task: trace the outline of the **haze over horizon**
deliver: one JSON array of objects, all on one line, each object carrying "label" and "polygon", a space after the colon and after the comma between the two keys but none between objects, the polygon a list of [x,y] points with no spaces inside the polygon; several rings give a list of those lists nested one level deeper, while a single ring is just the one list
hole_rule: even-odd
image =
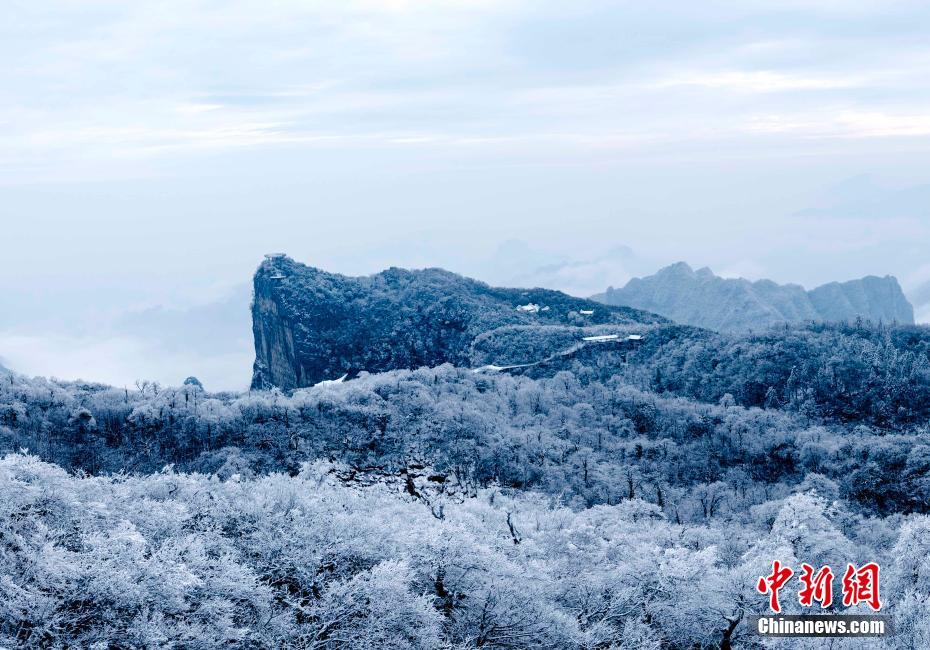
[{"label": "haze over horizon", "polygon": [[[930,47],[926,40],[930,8],[923,2],[827,2],[674,3],[674,11],[591,0],[574,3],[504,0],[297,2],[61,2],[13,4],[1,26],[0,216],[5,246],[0,261],[0,358],[19,371],[124,384],[143,377],[176,383],[194,373],[213,389],[245,386],[252,354],[247,312],[237,321],[235,304],[264,253],[280,250],[305,263],[353,275],[393,266],[440,266],[493,282],[539,282],[578,293],[599,291],[678,260],[722,274],[815,286],[828,281],[892,273],[908,291],[930,280],[930,166]],[[198,351],[168,336],[175,310],[212,309],[229,323],[225,347]]]}]

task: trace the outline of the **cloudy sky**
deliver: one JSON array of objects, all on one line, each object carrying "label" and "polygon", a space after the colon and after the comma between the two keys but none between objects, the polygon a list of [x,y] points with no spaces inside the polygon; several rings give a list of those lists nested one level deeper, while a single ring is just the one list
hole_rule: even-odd
[{"label": "cloudy sky", "polygon": [[443,266],[494,281],[545,282],[578,293],[595,291],[679,259],[726,274],[809,285],[868,274],[896,274],[907,289],[930,279],[930,40],[930,4],[915,1],[635,2],[520,0],[222,0],[48,0],[10,0],[0,11],[0,358],[26,372],[126,383],[139,376],[174,382],[199,372],[224,389],[246,384],[251,358],[248,318],[228,320],[230,345],[209,355],[139,333],[140,314],[159,313],[163,340],[183,313],[230,313],[229,300],[248,300],[242,289],[264,252],[283,251],[310,264],[346,273],[368,273],[388,265]]}]

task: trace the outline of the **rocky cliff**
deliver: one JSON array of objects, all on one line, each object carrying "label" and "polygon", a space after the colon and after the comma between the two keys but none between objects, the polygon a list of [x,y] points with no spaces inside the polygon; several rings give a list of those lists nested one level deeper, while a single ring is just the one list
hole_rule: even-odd
[{"label": "rocky cliff", "polygon": [[663,323],[665,318],[627,307],[606,305],[545,289],[499,289],[440,269],[412,270],[393,268],[368,277],[349,277],[308,267],[282,255],[268,256],[255,273],[252,312],[256,354],[252,385],[256,388],[276,386],[286,390],[306,386],[359,371],[379,372],[392,369],[439,365],[448,362],[458,365],[470,365],[471,346],[477,336],[501,327],[515,325],[539,326],[566,325],[586,327],[602,324]]},{"label": "rocky cliff", "polygon": [[683,261],[665,268],[650,277],[632,279],[621,289],[612,288],[593,298],[606,304],[630,306],[663,315],[677,322],[725,332],[737,332],[762,329],[778,324],[814,321],[839,321],[859,318],[876,322],[910,324],[914,322],[914,312],[895,278],[870,276],[843,283],[833,282],[808,291],[798,285],[780,285],[768,280],[752,281],[717,277],[707,268],[694,270]]}]

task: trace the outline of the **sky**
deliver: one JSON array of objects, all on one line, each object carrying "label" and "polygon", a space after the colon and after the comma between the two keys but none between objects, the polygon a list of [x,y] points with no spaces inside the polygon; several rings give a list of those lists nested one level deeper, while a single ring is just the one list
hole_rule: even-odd
[{"label": "sky", "polygon": [[140,377],[174,384],[195,373],[213,389],[246,386],[252,358],[247,282],[264,253],[280,251],[311,265],[349,274],[371,273],[388,266],[440,266],[498,283],[543,284],[585,296],[681,259],[726,275],[814,285],[871,274],[895,274],[908,291],[930,279],[930,40],[930,4],[904,1],[658,2],[519,0],[261,0],[51,0],[41,3],[12,0],[0,7],[0,361],[22,372],[127,384]]}]

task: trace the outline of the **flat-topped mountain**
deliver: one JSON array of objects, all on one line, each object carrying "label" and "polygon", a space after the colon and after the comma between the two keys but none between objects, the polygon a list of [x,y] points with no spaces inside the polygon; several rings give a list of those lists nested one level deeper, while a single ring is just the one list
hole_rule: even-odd
[{"label": "flat-topped mountain", "polygon": [[271,255],[260,265],[254,277],[253,326],[256,354],[252,384],[254,388],[276,386],[285,389],[307,386],[357,371],[379,372],[392,369],[439,365],[448,362],[458,365],[469,365],[472,342],[480,335],[507,325],[561,325],[590,326],[602,324],[663,323],[663,317],[627,307],[606,305],[551,290],[498,288],[439,269],[409,270],[394,268],[366,277],[351,277],[330,273],[298,263],[283,255]]},{"label": "flat-topped mountain", "polygon": [[895,278],[870,276],[842,283],[833,282],[808,291],[799,285],[780,285],[771,281],[721,278],[706,267],[695,271],[683,261],[662,269],[652,276],[631,279],[621,290],[612,288],[592,298],[606,304],[628,306],[660,314],[677,322],[725,332],[735,332],[764,328],[785,323],[853,320],[859,318],[876,322],[910,324],[914,323],[914,312]]}]

